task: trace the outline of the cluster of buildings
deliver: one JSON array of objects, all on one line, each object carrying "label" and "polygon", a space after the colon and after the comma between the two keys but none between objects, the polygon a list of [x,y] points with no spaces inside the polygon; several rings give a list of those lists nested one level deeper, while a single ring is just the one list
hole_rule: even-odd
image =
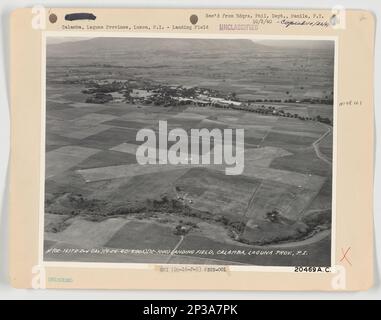
[{"label": "cluster of buildings", "polygon": [[[152,105],[168,107],[172,106],[191,105],[202,107],[212,106],[218,108],[223,108],[239,110],[267,115],[295,118],[302,120],[309,120],[323,122],[327,124],[332,124],[330,119],[319,116],[313,118],[300,115],[296,113],[290,113],[285,111],[280,108],[266,104],[272,102],[281,103],[281,100],[263,100],[259,99],[252,101],[239,102],[234,93],[225,95],[215,90],[197,87],[177,86],[154,84],[148,81],[136,80],[129,80],[125,81],[115,80],[111,81],[103,80],[91,80],[86,83],[87,89],[81,91],[88,95],[86,102],[99,104],[120,102],[131,103],[139,105]],[[308,100],[302,102],[317,103],[317,101]],[[327,103],[331,101],[318,101],[322,103]],[[292,103],[289,100],[284,103]],[[302,101],[291,101],[294,103]]]},{"label": "cluster of buildings", "polygon": [[[81,92],[90,95],[85,102],[92,103],[98,103],[102,104],[108,102],[112,102],[118,96],[117,102],[124,100],[124,102],[134,103],[147,105],[151,104],[161,106],[188,105],[225,107],[232,106],[239,106],[243,103],[229,95],[222,95],[216,91],[208,89],[195,87],[175,86],[141,83],[139,84],[135,81],[115,81],[109,82],[92,80],[87,83],[88,88]],[[121,94],[125,99],[120,98]]]}]

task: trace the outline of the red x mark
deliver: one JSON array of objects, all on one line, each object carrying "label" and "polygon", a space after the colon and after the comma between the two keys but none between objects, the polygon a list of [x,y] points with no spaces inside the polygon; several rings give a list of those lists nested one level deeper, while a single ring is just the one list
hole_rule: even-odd
[{"label": "red x mark", "polygon": [[341,251],[343,255],[340,261],[341,262],[345,260],[346,261],[352,266],[351,262],[350,261],[347,256],[348,252],[350,251],[351,247],[348,247],[348,248],[345,252],[343,248],[341,248]]}]

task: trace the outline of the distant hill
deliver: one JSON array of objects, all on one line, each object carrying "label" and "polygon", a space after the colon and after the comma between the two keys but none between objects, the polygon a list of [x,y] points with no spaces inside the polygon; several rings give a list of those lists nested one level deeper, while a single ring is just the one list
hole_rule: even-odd
[{"label": "distant hill", "polygon": [[176,53],[176,55],[186,54],[192,52],[202,54],[208,54],[220,52],[232,52],[236,53],[240,51],[254,51],[263,50],[267,46],[243,39],[235,40],[225,39],[221,40],[217,39],[172,39],[166,38],[162,39],[154,38],[126,38],[100,37],[79,41],[66,42],[53,44],[48,44],[47,49],[48,56],[57,57],[80,56],[86,54],[96,55],[97,54],[138,52],[165,53]]}]

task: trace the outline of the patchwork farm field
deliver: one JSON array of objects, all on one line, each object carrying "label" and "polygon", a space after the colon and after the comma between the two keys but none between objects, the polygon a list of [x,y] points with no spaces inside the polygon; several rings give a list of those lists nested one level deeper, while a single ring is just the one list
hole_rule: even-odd
[{"label": "patchwork farm field", "polygon": [[[134,39],[136,47],[123,44],[117,46],[113,40],[105,39],[106,43],[93,39],[48,46],[46,102],[45,191],[45,260],[52,261],[218,264],[278,266],[330,266],[333,130],[332,125],[318,119],[333,119],[333,106],[328,104],[295,103],[294,100],[310,98],[323,99],[331,94],[333,61],[328,49],[313,51],[307,59],[293,48],[284,49],[244,42],[239,49],[228,40],[223,48],[213,41],[200,54],[196,49],[201,47],[197,41],[192,47],[180,40],[170,46],[153,42],[157,55],[142,50],[143,42]],[[244,167],[240,175],[225,175],[225,164],[139,164],[136,152],[142,141],[136,141],[139,129],[151,129],[159,138],[159,121],[166,121],[169,130],[179,128],[188,133],[193,129],[244,129]],[[202,106],[194,103],[156,105],[137,101],[108,101],[100,103],[89,102],[89,84],[93,81],[121,81],[125,79],[142,89],[159,84],[198,87],[228,96],[233,90],[236,99],[282,99],[273,104],[275,112],[251,112],[234,108],[218,108],[213,105]],[[85,58],[90,48],[99,50],[99,56]],[[225,141],[211,140],[212,160],[214,148]],[[177,141],[169,141],[165,147],[168,151]],[[184,56],[174,55],[175,50],[180,50]],[[201,156],[207,153],[200,149],[197,155]],[[78,44],[90,41],[84,48]],[[284,116],[288,112],[300,116]],[[227,49],[232,55],[221,54]],[[265,109],[273,105],[266,101]],[[79,252],[64,249],[84,249]],[[124,96],[117,91],[114,97]],[[157,142],[156,150],[163,148]]]}]

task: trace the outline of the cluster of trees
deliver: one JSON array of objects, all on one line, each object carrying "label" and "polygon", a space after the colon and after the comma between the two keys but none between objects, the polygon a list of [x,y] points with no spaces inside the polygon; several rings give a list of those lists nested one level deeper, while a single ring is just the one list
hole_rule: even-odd
[{"label": "cluster of trees", "polygon": [[333,99],[331,98],[326,97],[326,98],[319,99],[317,98],[309,98],[301,100],[302,103],[316,104],[320,104],[333,105]]},{"label": "cluster of trees", "polygon": [[86,99],[86,103],[104,104],[113,100],[113,96],[112,95],[107,93],[98,92],[94,94]]},{"label": "cluster of trees", "polygon": [[285,112],[284,110],[277,110],[275,107],[262,105],[253,109],[250,105],[243,105],[237,106],[232,104],[224,105],[216,103],[217,104],[213,104],[214,107],[231,109],[257,113],[265,115],[271,115],[292,118],[296,118],[302,120],[317,121],[331,125],[332,123],[331,119],[319,115],[315,117],[302,116],[296,113]]},{"label": "cluster of trees", "polygon": [[300,103],[319,104],[323,104],[332,105],[333,103],[333,99],[327,97],[325,98],[320,98],[322,99],[316,98],[307,98],[300,100],[298,100],[294,98],[290,98],[282,100],[283,99],[256,99],[248,100],[249,103],[262,103],[266,102],[279,103]]},{"label": "cluster of trees", "polygon": [[317,121],[327,124],[331,125],[332,123],[331,119],[330,119],[327,117],[321,117],[319,114],[316,118],[316,122]]},{"label": "cluster of trees", "polygon": [[112,83],[99,84],[95,82],[91,85],[93,86],[87,89],[83,90],[82,89],[82,93],[87,94],[106,93],[118,92],[119,91],[125,88],[125,83],[117,81],[113,81]]},{"label": "cluster of trees", "polygon": [[280,103],[283,101],[280,99],[254,99],[252,100],[248,100],[249,103],[253,103],[266,102],[271,102]]}]

